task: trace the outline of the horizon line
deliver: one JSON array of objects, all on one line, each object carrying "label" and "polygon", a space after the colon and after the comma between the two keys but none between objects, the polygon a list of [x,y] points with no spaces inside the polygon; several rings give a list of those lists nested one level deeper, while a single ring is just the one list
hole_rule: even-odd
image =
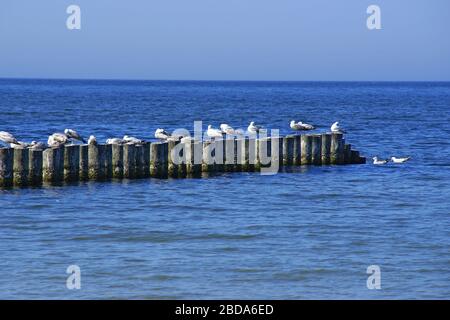
[{"label": "horizon line", "polygon": [[45,80],[80,81],[140,81],[167,82],[326,82],[330,83],[343,82],[358,82],[375,83],[373,82],[382,83],[394,82],[415,83],[423,82],[436,83],[442,82],[440,83],[450,82],[450,80],[247,80],[219,79],[155,79],[133,78],[76,78],[46,77],[48,78],[40,77],[0,77],[0,80]]}]

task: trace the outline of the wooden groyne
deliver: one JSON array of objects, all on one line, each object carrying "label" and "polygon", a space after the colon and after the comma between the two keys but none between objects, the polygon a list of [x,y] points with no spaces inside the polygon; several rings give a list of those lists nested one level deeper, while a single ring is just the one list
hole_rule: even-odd
[{"label": "wooden groyne", "polygon": [[346,144],[342,133],[326,133],[321,134],[290,135],[283,137],[273,137],[257,139],[247,138],[239,138],[198,142],[194,140],[182,143],[177,141],[163,142],[149,142],[138,145],[129,144],[121,145],[67,145],[57,148],[50,148],[43,150],[0,148],[0,188],[34,186],[45,184],[59,184],[63,182],[94,180],[152,178],[177,178],[198,177],[209,174],[225,172],[253,172],[262,171],[273,166],[277,172],[291,166],[362,164],[367,160],[348,144]]}]

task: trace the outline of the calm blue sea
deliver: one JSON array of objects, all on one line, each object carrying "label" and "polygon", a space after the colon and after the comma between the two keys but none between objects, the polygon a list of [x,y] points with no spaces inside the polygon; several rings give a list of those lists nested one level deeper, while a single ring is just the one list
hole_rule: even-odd
[{"label": "calm blue sea", "polygon": [[[156,127],[193,129],[193,120],[203,120],[204,126],[225,122],[236,128],[246,128],[250,121],[289,133],[288,121],[293,119],[315,124],[323,132],[338,119],[348,131],[345,139],[366,157],[413,156],[408,164],[380,166],[368,165],[305,167],[298,172],[266,176],[255,174],[225,174],[205,179],[160,180],[154,179],[103,183],[91,182],[77,185],[0,191],[0,298],[63,299],[93,298],[166,299],[260,298],[265,299],[351,299],[450,298],[450,83],[216,82],[13,80],[4,79],[0,81],[0,130],[10,131],[22,141],[45,140],[49,134],[70,127],[87,136],[94,133],[99,139],[127,134],[150,139]],[[66,267],[76,264],[81,268],[81,290],[66,289]],[[381,270],[381,290],[369,290],[366,286],[368,265],[378,265]]]}]

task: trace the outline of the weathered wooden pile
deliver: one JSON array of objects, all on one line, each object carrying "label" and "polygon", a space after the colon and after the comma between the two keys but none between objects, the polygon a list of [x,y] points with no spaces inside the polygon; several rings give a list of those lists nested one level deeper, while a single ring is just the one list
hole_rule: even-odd
[{"label": "weathered wooden pile", "polygon": [[336,165],[365,163],[366,159],[360,156],[359,152],[352,149],[350,144],[346,144],[342,133],[325,133],[319,134],[290,135],[283,137],[229,139],[194,142],[150,142],[139,145],[126,144],[122,145],[68,145],[58,148],[51,148],[43,150],[0,148],[0,188],[34,186],[45,184],[58,184],[65,182],[96,180],[149,178],[148,177],[162,178],[175,177],[173,178],[196,177],[213,173],[228,172],[252,172],[264,170],[263,168],[273,167],[277,171],[288,167],[304,165]]}]

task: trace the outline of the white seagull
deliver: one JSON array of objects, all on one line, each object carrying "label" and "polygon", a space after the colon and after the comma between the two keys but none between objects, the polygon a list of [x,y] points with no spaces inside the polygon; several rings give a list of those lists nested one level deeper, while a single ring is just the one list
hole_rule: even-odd
[{"label": "white seagull", "polygon": [[51,137],[52,137],[54,141],[55,141],[61,144],[65,144],[69,142],[69,139],[67,135],[63,133],[55,133],[50,136]]},{"label": "white seagull", "polygon": [[290,123],[290,128],[294,130],[312,130],[316,128],[313,125],[301,122],[302,121],[296,122],[293,119]]},{"label": "white seagull", "polygon": [[0,141],[1,141],[7,144],[18,144],[18,142],[16,138],[11,134],[9,132],[1,131],[0,132]]},{"label": "white seagull", "polygon": [[97,145],[97,141],[95,136],[91,135],[90,136],[88,140],[88,145]]},{"label": "white seagull", "polygon": [[258,133],[262,128],[261,126],[257,125],[252,121],[252,123],[251,121],[248,127],[247,130],[249,133]]},{"label": "white seagull", "polygon": [[222,131],[219,129],[212,128],[212,125],[208,125],[207,134],[208,137],[213,138],[222,138],[223,136]]},{"label": "white seagull", "polygon": [[16,149],[24,149],[29,147],[30,145],[29,143],[21,142],[22,141],[17,141],[17,143],[11,143],[10,146],[11,148]]},{"label": "white seagull", "polygon": [[230,126],[227,124],[221,124],[220,127],[220,131],[221,129],[222,133],[231,135],[234,134],[235,134],[235,130]]},{"label": "white seagull", "polygon": [[157,128],[159,129],[156,129],[155,134],[155,138],[162,140],[167,140],[170,136],[170,134],[168,132],[161,128]]},{"label": "white seagull", "polygon": [[44,150],[46,147],[44,143],[35,141],[32,141],[29,146],[29,149],[36,150]]},{"label": "white seagull", "polygon": [[124,141],[122,139],[118,138],[110,138],[106,140],[106,144],[116,144],[120,145],[124,143]]},{"label": "white seagull", "polygon": [[85,139],[80,136],[75,130],[71,129],[65,129],[64,132],[67,137],[71,139],[74,139],[80,141],[84,143],[86,143]]},{"label": "white seagull", "polygon": [[410,157],[399,158],[395,157],[391,157],[391,161],[394,163],[404,163],[410,160],[412,158]]},{"label": "white seagull", "polygon": [[376,165],[383,165],[388,163],[389,161],[388,159],[382,160],[384,159],[380,159],[377,157],[373,157],[373,164]]},{"label": "white seagull", "polygon": [[128,144],[143,144],[144,142],[144,140],[141,140],[134,137],[131,137],[127,135],[126,134],[123,138],[124,142]]},{"label": "white seagull", "polygon": [[339,126],[339,122],[336,122],[332,124],[331,128],[331,132],[336,133],[345,133],[345,130]]}]

